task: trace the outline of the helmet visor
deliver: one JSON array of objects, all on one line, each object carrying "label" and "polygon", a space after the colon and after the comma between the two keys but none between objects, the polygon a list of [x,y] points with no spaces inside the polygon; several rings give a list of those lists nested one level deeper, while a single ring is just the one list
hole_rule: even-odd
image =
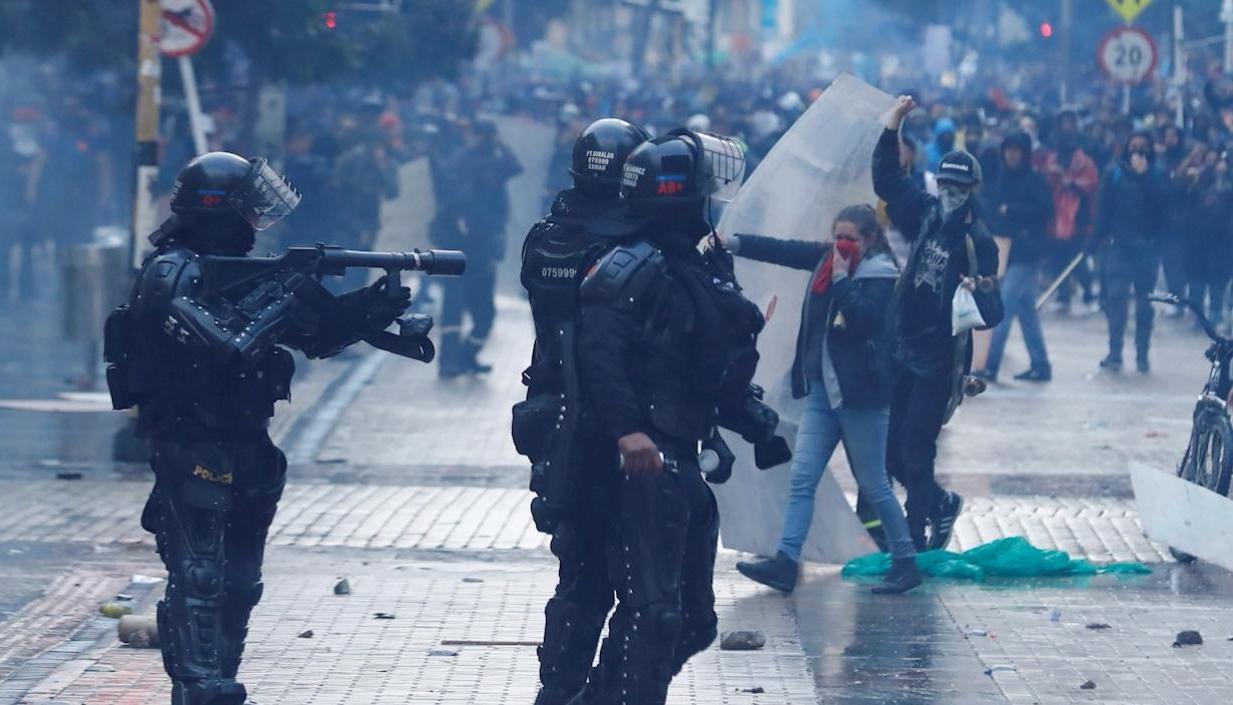
[{"label": "helmet visor", "polygon": [[286,178],[274,171],[264,158],[253,161],[253,167],[245,181],[230,196],[230,204],[255,230],[267,229],[291,213],[299,204],[301,196]]},{"label": "helmet visor", "polygon": [[727,203],[732,201],[741,187],[745,178],[746,164],[744,149],[740,143],[734,139],[708,133],[695,132],[701,147],[701,174],[705,177],[700,187],[702,192],[716,200]]}]

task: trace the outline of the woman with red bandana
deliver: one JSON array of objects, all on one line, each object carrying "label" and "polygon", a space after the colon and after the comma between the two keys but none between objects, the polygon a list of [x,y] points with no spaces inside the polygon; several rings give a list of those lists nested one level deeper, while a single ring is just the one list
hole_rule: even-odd
[{"label": "woman with red bandana", "polygon": [[899,270],[884,232],[871,205],[854,205],[842,209],[833,224],[834,245],[747,235],[723,236],[727,248],[742,257],[814,272],[803,308],[792,373],[793,397],[805,400],[791,468],[790,496],[777,555],[772,559],[738,564],[738,570],[751,579],[788,593],[795,588],[802,549],[812,520],[816,488],[836,447],[842,440],[861,493],[881,520],[895,568],[884,583],[874,588],[875,593],[902,593],[920,584],[913,545],[901,506],[891,489],[886,469],[886,454],[890,397],[887,379],[878,361],[878,345]]}]

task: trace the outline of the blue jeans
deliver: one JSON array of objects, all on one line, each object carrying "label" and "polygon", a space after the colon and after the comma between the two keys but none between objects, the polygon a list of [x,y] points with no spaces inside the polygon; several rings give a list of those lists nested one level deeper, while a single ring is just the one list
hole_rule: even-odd
[{"label": "blue jeans", "polygon": [[1048,370],[1050,366],[1043,332],[1036,309],[1036,299],[1038,295],[1037,269],[1035,265],[1016,264],[1009,266],[1001,284],[1001,291],[1005,312],[1004,319],[994,330],[986,364],[985,371],[996,378],[1014,320],[1019,320],[1032,369]]},{"label": "blue jeans", "polygon": [[898,558],[914,557],[915,553],[902,508],[892,491],[886,468],[886,455],[889,414],[888,408],[863,409],[831,408],[823,384],[815,380],[806,401],[796,439],[790,474],[790,493],[779,550],[798,562],[812,521],[816,489],[839,442],[843,441],[859,489],[882,521],[892,555]]}]

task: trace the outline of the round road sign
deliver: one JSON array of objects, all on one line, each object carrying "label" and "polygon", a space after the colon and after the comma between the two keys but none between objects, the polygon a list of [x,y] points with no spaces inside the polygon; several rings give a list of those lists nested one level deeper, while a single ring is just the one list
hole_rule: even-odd
[{"label": "round road sign", "polygon": [[214,10],[209,0],[161,0],[162,10],[160,33],[160,49],[163,54],[170,57],[187,56],[200,50],[213,33],[215,19]]},{"label": "round road sign", "polygon": [[1158,55],[1155,44],[1149,34],[1137,27],[1118,27],[1106,35],[1101,43],[1098,54],[1099,61],[1102,69],[1115,82],[1131,85],[1140,83],[1152,74],[1157,65]]}]

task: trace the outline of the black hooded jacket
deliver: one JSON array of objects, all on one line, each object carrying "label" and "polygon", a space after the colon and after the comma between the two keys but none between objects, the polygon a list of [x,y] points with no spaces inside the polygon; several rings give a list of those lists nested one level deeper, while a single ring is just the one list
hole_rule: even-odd
[{"label": "black hooded jacket", "polygon": [[1168,221],[1168,198],[1170,190],[1164,175],[1156,168],[1149,138],[1148,160],[1150,165],[1146,173],[1138,174],[1130,166],[1128,149],[1124,151],[1123,158],[1109,166],[1102,177],[1093,243],[1107,242],[1112,248],[1149,251],[1158,247]]},{"label": "black hooded jacket", "polygon": [[[970,348],[962,370],[953,370],[959,337],[952,335],[952,299],[964,276],[996,277],[998,267],[998,247],[974,211],[972,200],[949,215],[944,214],[939,200],[922,189],[899,163],[898,132],[889,129],[884,131],[874,151],[872,172],[875,192],[887,205],[887,213],[912,246],[888,315],[888,337],[892,359],[918,376],[958,373],[965,374],[970,370]],[[1004,314],[1000,293],[996,288],[990,291],[978,291],[973,295],[987,327],[997,326]],[[969,235],[974,247],[977,271],[972,271],[967,245]]]},{"label": "black hooded jacket", "polygon": [[1023,159],[1014,170],[1004,164],[982,191],[981,200],[987,225],[992,235],[1010,238],[1013,243],[1010,251],[1009,265],[1030,265],[1038,263],[1044,256],[1048,238],[1048,227],[1053,215],[1053,201],[1051,189],[1044,177],[1031,167],[1032,142],[1030,136],[1023,132],[1016,132],[1007,136],[1003,144],[1003,151],[1012,146],[1022,149]]}]

